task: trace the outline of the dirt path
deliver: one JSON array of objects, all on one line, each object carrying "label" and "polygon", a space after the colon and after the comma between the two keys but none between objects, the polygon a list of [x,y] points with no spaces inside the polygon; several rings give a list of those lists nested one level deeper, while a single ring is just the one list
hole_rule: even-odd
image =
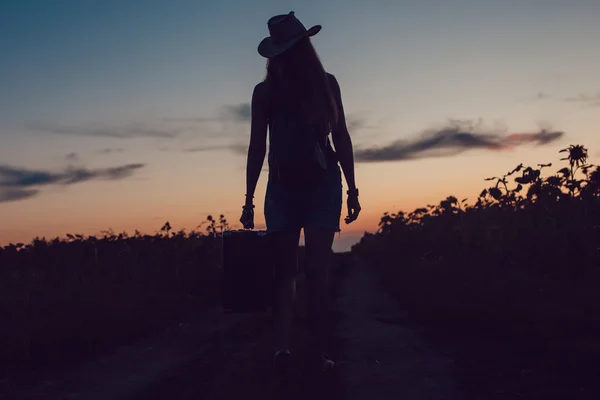
[{"label": "dirt path", "polygon": [[455,385],[452,379],[452,359],[436,354],[416,336],[415,332],[405,325],[405,316],[398,307],[397,302],[382,289],[373,271],[363,262],[356,261],[352,266],[342,284],[336,301],[336,308],[340,315],[336,330],[336,337],[340,340],[343,351],[339,360],[341,383],[345,390],[345,399],[397,399],[410,400],[449,399],[454,398]]},{"label": "dirt path", "polygon": [[[250,316],[240,315],[224,316],[219,308],[215,308],[170,328],[129,345],[120,347],[109,353],[80,364],[59,369],[51,369],[36,373],[36,383],[15,385],[8,390],[0,391],[0,399],[58,399],[62,400],[73,399],[100,400],[124,398],[142,390],[151,382],[167,374],[173,369],[205,354],[219,334],[248,320]],[[6,386],[13,386],[7,381]]]},{"label": "dirt path", "polygon": [[[395,301],[381,290],[374,273],[363,263],[355,262],[341,269],[335,291],[335,346],[331,353],[339,366],[327,379],[306,377],[295,385],[283,389],[275,385],[272,378],[272,338],[271,319],[269,315],[222,315],[218,309],[163,333],[82,365],[70,371],[56,371],[41,378],[38,384],[26,389],[13,391],[7,399],[126,399],[130,400],[155,399],[227,399],[250,398],[271,399],[420,399],[452,399],[454,394],[451,372],[452,360],[436,354],[407,327]],[[306,330],[303,319],[297,317],[292,341],[296,354],[302,355]]]}]

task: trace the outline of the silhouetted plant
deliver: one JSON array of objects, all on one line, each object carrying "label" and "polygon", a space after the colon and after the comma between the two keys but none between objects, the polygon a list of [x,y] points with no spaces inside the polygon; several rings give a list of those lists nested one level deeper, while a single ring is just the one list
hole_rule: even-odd
[{"label": "silhouetted plant", "polygon": [[504,175],[484,179],[494,183],[482,191],[473,206],[450,196],[437,205],[417,209],[406,216],[401,212],[383,214],[377,233],[365,235],[353,248],[354,253],[367,259],[384,274],[384,281],[402,302],[411,314],[425,323],[444,325],[444,329],[484,330],[511,337],[516,341],[541,341],[545,338],[572,340],[582,333],[600,335],[600,245],[600,167],[588,164],[588,150],[578,144],[562,150],[569,165],[549,174],[552,164],[539,164],[534,167],[519,165]]},{"label": "silhouetted plant", "polygon": [[99,236],[86,236],[67,232],[65,239],[55,238],[49,239],[36,237],[28,244],[10,244],[0,249],[0,363],[31,359],[67,348],[94,347],[95,343],[109,343],[122,340],[174,319],[192,307],[219,303],[220,271],[220,234],[230,227],[222,214],[217,224],[209,215],[210,224],[207,235],[197,231],[174,230],[167,221],[156,235],[145,235],[136,230],[131,237],[126,232],[116,233],[111,229],[101,231]]}]

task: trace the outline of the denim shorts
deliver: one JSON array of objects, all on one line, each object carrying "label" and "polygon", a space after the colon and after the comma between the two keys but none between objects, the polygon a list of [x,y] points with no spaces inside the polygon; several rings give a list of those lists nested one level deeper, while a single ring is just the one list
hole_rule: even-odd
[{"label": "denim shorts", "polygon": [[337,162],[331,160],[322,180],[315,188],[310,190],[292,191],[283,186],[269,175],[265,199],[264,210],[267,231],[271,232],[280,231],[296,231],[302,228],[320,228],[340,233],[340,221],[342,205],[342,184],[341,171]]}]

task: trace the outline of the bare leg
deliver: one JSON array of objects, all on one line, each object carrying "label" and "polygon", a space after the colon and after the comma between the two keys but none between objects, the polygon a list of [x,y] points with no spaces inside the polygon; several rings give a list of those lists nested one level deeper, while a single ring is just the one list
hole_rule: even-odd
[{"label": "bare leg", "polygon": [[275,257],[275,293],[274,316],[275,344],[277,350],[289,350],[290,329],[293,313],[293,303],[295,292],[295,278],[297,270],[297,259],[300,230],[288,232],[277,232],[273,234]]},{"label": "bare leg", "polygon": [[311,317],[313,338],[315,341],[315,351],[321,353],[327,351],[330,325],[329,316],[329,268],[331,260],[331,250],[335,232],[330,230],[318,229],[314,228],[312,229],[305,229],[306,267],[309,311]]}]

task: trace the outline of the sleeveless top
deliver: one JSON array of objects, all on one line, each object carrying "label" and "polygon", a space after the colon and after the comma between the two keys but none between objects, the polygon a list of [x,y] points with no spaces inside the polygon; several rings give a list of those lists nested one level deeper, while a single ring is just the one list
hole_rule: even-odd
[{"label": "sleeveless top", "polygon": [[[269,101],[269,114],[270,114],[268,123],[269,129],[269,148],[268,161],[270,171],[273,166],[273,153],[278,146],[284,146],[288,140],[291,140],[291,136],[277,127],[277,125],[273,123],[275,113],[284,113],[293,117],[303,118],[300,115],[299,110],[294,109],[294,107],[283,103],[275,104],[272,95]],[[326,157],[328,165],[339,162],[338,161],[337,155],[331,144],[329,137],[331,131],[330,127],[324,125],[317,128],[318,131],[322,131],[317,140]]]}]

